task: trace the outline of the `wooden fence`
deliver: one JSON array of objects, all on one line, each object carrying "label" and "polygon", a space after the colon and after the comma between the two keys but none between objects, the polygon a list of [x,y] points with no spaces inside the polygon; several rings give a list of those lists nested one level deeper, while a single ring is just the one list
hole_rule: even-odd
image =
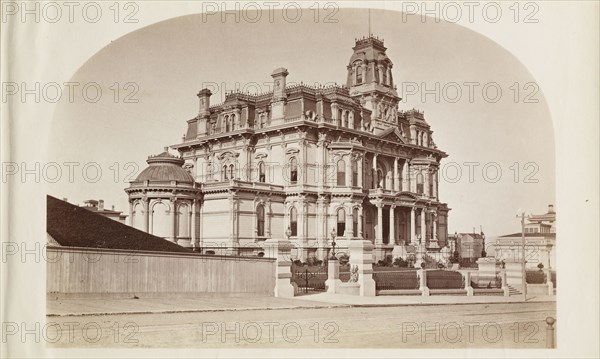
[{"label": "wooden fence", "polygon": [[275,259],[269,258],[204,255],[193,253],[179,253],[67,247],[56,247],[48,246],[47,251],[47,293],[58,294],[128,294],[193,293],[250,293],[273,295],[275,283]]}]

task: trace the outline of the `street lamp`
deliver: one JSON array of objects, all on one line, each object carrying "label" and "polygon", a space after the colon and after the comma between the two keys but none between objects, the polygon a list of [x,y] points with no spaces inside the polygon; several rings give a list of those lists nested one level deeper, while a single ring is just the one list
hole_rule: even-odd
[{"label": "street lamp", "polygon": [[335,229],[334,227],[330,233],[332,240],[332,252],[331,259],[335,260],[337,259],[335,253],[335,249],[336,245],[335,238],[337,233]]},{"label": "street lamp", "polygon": [[522,258],[522,274],[523,292],[524,300],[526,299],[527,291],[526,274],[525,265],[526,267],[525,250],[525,213],[523,212],[519,209],[520,214],[517,214],[517,218],[521,217],[521,236],[522,242],[521,240]]}]

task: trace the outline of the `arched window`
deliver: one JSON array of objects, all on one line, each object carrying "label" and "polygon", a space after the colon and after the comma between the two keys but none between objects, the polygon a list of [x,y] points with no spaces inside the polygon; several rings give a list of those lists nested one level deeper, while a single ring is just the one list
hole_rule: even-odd
[{"label": "arched window", "polygon": [[152,225],[150,233],[156,236],[164,238],[173,236],[173,231],[170,229],[173,223],[169,213],[169,209],[165,203],[161,202],[156,202],[152,207]]},{"label": "arched window", "polygon": [[207,172],[206,179],[208,180],[212,180],[213,178],[213,168],[212,164],[209,163],[207,166]]},{"label": "arched window", "polygon": [[424,181],[423,175],[422,173],[418,173],[416,176],[416,180],[417,186],[416,184],[418,194],[423,194],[424,188],[423,180]]},{"label": "arched window", "polygon": [[223,180],[226,181],[229,179],[228,176],[228,172],[227,165],[224,165],[222,171]]},{"label": "arched window", "polygon": [[339,208],[337,212],[337,236],[343,236],[345,231],[345,211],[343,208]]},{"label": "arched window", "polygon": [[234,166],[235,165],[231,164],[229,166],[229,178],[231,179],[235,179],[234,172]]},{"label": "arched window", "polygon": [[229,132],[230,131],[230,127],[229,116],[225,116],[224,118],[225,128],[225,132]]},{"label": "arched window", "polygon": [[358,228],[359,216],[358,209],[356,208],[354,208],[352,214],[353,212],[353,232],[355,237],[358,237]]},{"label": "arched window", "polygon": [[356,84],[358,85],[362,84],[363,80],[363,77],[362,68],[359,64],[355,69],[356,73]]},{"label": "arched window", "polygon": [[292,207],[290,210],[290,224],[291,236],[297,236],[297,211],[295,207]]},{"label": "arched window", "polygon": [[258,166],[259,174],[259,182],[264,183],[266,180],[265,170],[265,166],[264,162],[261,161]]},{"label": "arched window", "polygon": [[134,228],[145,231],[144,212],[144,208],[142,204],[138,202],[134,205],[132,215],[132,224]]},{"label": "arched window", "polygon": [[340,186],[344,186],[346,185],[345,176],[345,164],[344,160],[339,160],[337,163],[337,185]]},{"label": "arched window", "polygon": [[190,238],[190,207],[186,204],[181,204],[179,207],[177,222],[178,237],[185,238]]},{"label": "arched window", "polygon": [[358,160],[354,161],[352,161],[352,185],[355,186],[359,186],[358,179]]},{"label": "arched window", "polygon": [[291,184],[293,184],[297,183],[298,175],[298,168],[297,161],[295,157],[293,157],[289,160],[290,172],[290,180]]},{"label": "arched window", "polygon": [[265,210],[263,205],[259,205],[257,208],[257,236],[262,237],[265,235]]},{"label": "arched window", "polygon": [[371,169],[371,187],[372,189],[376,189],[377,187],[377,174],[375,170],[373,169]]}]

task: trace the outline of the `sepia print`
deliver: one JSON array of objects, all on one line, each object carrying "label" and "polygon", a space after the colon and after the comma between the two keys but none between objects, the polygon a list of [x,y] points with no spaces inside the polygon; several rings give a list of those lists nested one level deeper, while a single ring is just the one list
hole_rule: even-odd
[{"label": "sepia print", "polygon": [[[3,160],[3,187],[35,178],[45,203],[40,210],[46,229],[46,241],[3,240],[3,267],[11,271],[35,256],[41,284],[35,291],[44,320],[33,323],[7,316],[2,325],[3,344],[43,344],[37,355],[68,356],[94,349],[99,357],[133,354],[102,349],[174,348],[209,351],[203,355],[255,355],[226,349],[278,350],[283,349],[387,349],[391,352],[334,352],[338,355],[397,356],[407,349],[460,349],[447,355],[466,355],[464,350],[513,349],[545,350],[545,356],[563,356],[570,343],[561,342],[561,321],[570,316],[556,305],[561,295],[573,295],[574,278],[560,272],[573,269],[561,253],[574,238],[561,232],[569,203],[556,200],[563,186],[560,179],[557,122],[539,79],[508,49],[469,26],[474,23],[527,30],[549,22],[544,2],[401,2],[381,7],[331,2],[189,2],[189,8],[158,2],[9,2],[3,2],[3,27],[29,19],[81,30],[81,36],[95,36],[116,29],[104,44],[72,60],[75,70],[62,82],[3,81],[3,104],[18,102],[51,105],[42,159]],[[589,357],[595,349],[591,345],[580,354]]]}]

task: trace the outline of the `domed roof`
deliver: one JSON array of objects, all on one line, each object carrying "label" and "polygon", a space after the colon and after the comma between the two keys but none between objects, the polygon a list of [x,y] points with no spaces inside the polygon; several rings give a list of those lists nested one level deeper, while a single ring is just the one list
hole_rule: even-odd
[{"label": "domed roof", "polygon": [[192,175],[182,167],[185,161],[181,158],[173,155],[165,151],[155,156],[149,156],[147,160],[149,167],[143,170],[136,178],[135,182],[154,181],[159,181],[163,182],[176,181],[182,183],[193,183],[194,179]]}]

